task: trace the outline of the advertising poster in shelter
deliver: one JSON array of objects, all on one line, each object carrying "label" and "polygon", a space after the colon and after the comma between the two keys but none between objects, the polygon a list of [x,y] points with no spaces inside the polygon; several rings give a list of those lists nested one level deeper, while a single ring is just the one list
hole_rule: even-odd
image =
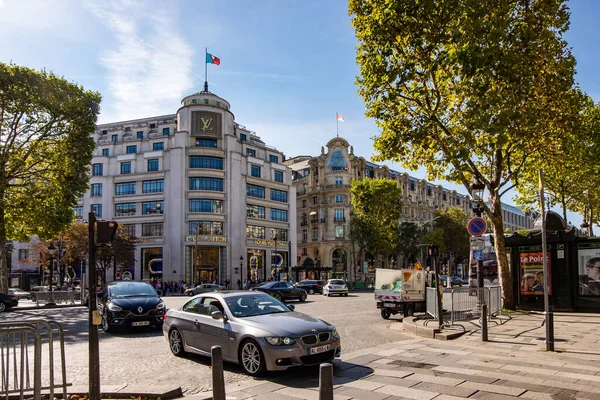
[{"label": "advertising poster in shelter", "polygon": [[600,296],[600,243],[580,243],[578,246],[578,266],[579,288],[579,295],[586,296]]},{"label": "advertising poster in shelter", "polygon": [[[540,252],[520,252],[520,295],[543,295],[544,291],[543,254],[540,250]],[[547,252],[548,262],[548,270],[549,274],[548,279],[548,293],[552,295],[552,290],[550,260],[550,252]]]}]

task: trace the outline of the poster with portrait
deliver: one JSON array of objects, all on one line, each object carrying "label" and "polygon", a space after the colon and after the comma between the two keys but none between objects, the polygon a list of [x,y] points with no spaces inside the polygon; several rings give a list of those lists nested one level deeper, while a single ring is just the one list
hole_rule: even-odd
[{"label": "poster with portrait", "polygon": [[582,243],[578,245],[578,266],[579,288],[579,295],[586,296],[600,296],[600,243]]},{"label": "poster with portrait", "polygon": [[[520,252],[520,295],[544,295],[543,252]],[[548,262],[548,270],[549,274],[548,279],[548,293],[552,294],[551,272],[550,263],[550,252],[547,252]]]}]

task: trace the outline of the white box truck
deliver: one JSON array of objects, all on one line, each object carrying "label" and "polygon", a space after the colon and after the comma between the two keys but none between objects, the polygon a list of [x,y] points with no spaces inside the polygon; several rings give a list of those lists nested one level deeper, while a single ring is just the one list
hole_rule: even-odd
[{"label": "white box truck", "polygon": [[401,313],[405,316],[412,316],[414,312],[425,311],[426,271],[419,269],[376,269],[375,282],[375,289],[374,296],[377,302],[377,308],[381,310],[381,317],[388,320],[391,315]]}]

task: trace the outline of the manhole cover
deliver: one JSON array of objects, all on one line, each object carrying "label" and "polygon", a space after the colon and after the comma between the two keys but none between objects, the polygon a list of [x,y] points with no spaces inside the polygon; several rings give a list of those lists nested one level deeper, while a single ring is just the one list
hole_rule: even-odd
[{"label": "manhole cover", "polygon": [[431,369],[437,366],[437,365],[425,363],[409,361],[401,360],[396,360],[394,361],[389,363],[389,364],[403,367],[407,367],[425,369]]}]

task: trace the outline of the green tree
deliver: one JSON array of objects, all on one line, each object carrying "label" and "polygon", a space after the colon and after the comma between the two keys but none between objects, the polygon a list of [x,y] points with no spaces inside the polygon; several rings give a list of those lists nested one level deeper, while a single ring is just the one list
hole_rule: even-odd
[{"label": "green tree", "polygon": [[440,255],[445,254],[450,262],[460,256],[464,257],[468,256],[470,249],[470,236],[466,227],[468,221],[466,213],[460,207],[451,207],[447,210],[439,210],[435,212],[432,224],[432,232],[425,235],[425,242],[434,244],[438,246]]},{"label": "green tree", "polygon": [[353,180],[350,190],[352,209],[352,219],[350,225],[350,237],[358,243],[361,250],[366,250],[372,254],[387,256],[391,255],[397,247],[397,236],[398,226],[402,212],[401,189],[395,181],[386,179],[370,179],[366,178],[362,180]]},{"label": "green tree", "polygon": [[73,207],[88,187],[90,163],[94,146],[91,136],[95,129],[100,100],[100,94],[85,90],[81,87],[45,71],[37,71],[12,64],[0,64],[0,292],[7,293],[8,273],[4,255],[6,239],[26,240],[33,234],[44,240],[49,239],[66,227],[73,219]]},{"label": "green tree", "polygon": [[572,89],[575,61],[561,36],[568,29],[569,13],[563,0],[515,0],[511,1],[453,0],[420,1],[408,0],[349,0],[349,11],[358,41],[357,58],[361,73],[357,81],[359,92],[366,104],[367,116],[375,119],[382,133],[375,138],[375,161],[392,160],[412,169],[425,165],[429,179],[444,179],[464,185],[471,194],[470,184],[476,178],[483,182],[489,194],[489,203],[482,206],[494,225],[496,252],[501,273],[504,307],[514,309],[513,287],[504,245],[501,198],[514,184],[530,155],[540,148],[556,146],[556,138],[566,131],[575,113]]},{"label": "green tree", "polygon": [[423,244],[424,233],[422,228],[417,224],[410,222],[401,222],[398,228],[398,238],[397,242],[398,246],[397,251],[403,255],[404,259],[403,267],[408,265],[405,265],[416,262],[417,258],[421,251],[419,245]]}]

